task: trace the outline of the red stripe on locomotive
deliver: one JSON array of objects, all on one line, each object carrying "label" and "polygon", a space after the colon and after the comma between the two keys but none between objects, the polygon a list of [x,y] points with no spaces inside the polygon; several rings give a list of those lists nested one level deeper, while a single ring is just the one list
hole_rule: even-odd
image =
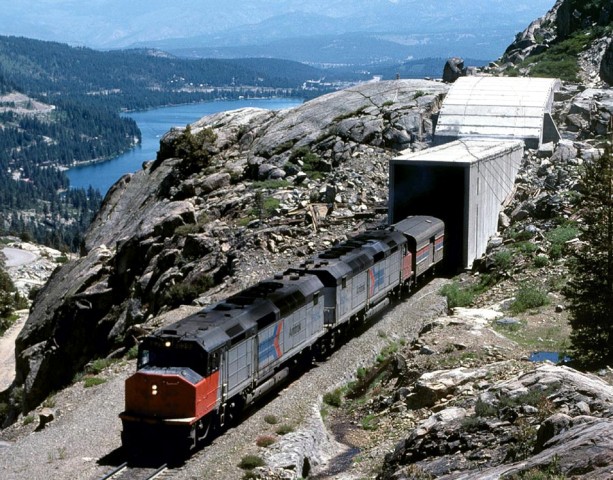
[{"label": "red stripe on locomotive", "polygon": [[435,243],[435,250],[437,251],[443,248],[444,244],[444,235],[439,236],[441,237],[436,238]]},{"label": "red stripe on locomotive", "polygon": [[409,252],[403,257],[402,270],[402,279],[403,281],[412,276],[412,254],[413,253]]}]

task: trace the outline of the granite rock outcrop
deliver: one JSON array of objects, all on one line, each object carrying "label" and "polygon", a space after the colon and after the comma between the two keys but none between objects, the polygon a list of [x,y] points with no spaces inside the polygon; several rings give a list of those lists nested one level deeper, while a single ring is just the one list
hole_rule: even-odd
[{"label": "granite rock outcrop", "polygon": [[220,113],[205,117],[189,127],[173,129],[162,138],[157,160],[144,164],[143,169],[120,179],[110,190],[85,238],[80,258],[60,267],[36,298],[29,318],[16,343],[17,369],[16,386],[23,386],[22,410],[27,411],[39,404],[52,391],[68,383],[91,359],[124,352],[134,344],[133,327],[152,328],[148,322],[160,313],[184,304],[205,304],[281,270],[304,256],[326,247],[386,211],[388,158],[398,149],[425,147],[432,132],[432,120],[448,87],[436,81],[399,81],[367,83],[311,100],[298,108],[276,112],[254,109]]}]

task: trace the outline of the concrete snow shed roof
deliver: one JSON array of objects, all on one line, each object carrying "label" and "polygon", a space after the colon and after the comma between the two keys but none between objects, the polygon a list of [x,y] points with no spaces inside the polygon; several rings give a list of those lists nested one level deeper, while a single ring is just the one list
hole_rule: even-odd
[{"label": "concrete snow shed roof", "polygon": [[453,84],[444,100],[436,127],[435,140],[438,144],[461,137],[515,138],[524,140],[538,146],[543,139],[543,131],[545,127],[545,116],[551,112],[554,92],[559,89],[560,83],[558,79],[542,78],[493,77],[469,76],[460,78]]},{"label": "concrete snow shed roof", "polygon": [[479,161],[485,161],[491,158],[498,158],[501,154],[518,149],[523,149],[523,141],[517,140],[502,141],[498,139],[483,139],[461,139],[435,147],[426,149],[416,152],[404,151],[398,156],[392,159],[393,162],[431,163],[446,164],[470,164]]}]

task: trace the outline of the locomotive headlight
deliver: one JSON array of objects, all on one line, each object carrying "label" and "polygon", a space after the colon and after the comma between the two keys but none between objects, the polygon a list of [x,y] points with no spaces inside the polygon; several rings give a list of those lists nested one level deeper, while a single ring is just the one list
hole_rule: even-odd
[{"label": "locomotive headlight", "polygon": [[158,389],[157,385],[153,384],[155,385],[152,385],[151,394],[153,395],[157,395],[158,393]]},{"label": "locomotive headlight", "polygon": [[165,343],[165,347],[170,347],[171,345],[171,341],[166,341]]}]

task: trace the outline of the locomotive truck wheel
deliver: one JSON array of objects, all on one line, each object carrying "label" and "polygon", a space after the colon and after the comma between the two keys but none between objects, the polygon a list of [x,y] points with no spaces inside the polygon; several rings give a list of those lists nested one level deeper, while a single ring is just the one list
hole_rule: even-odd
[{"label": "locomotive truck wheel", "polygon": [[196,436],[198,442],[202,442],[209,436],[213,429],[213,422],[210,414],[197,423],[196,430]]}]

